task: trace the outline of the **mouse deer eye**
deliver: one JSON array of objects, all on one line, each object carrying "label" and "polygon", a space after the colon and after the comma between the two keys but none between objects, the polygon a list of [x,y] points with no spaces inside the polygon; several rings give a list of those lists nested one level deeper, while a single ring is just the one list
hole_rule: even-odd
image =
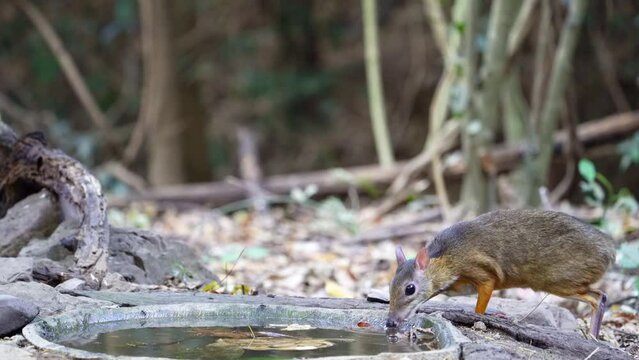
[{"label": "mouse deer eye", "polygon": [[414,294],[416,290],[416,288],[414,284],[410,284],[406,286],[405,291],[405,295],[410,296]]}]

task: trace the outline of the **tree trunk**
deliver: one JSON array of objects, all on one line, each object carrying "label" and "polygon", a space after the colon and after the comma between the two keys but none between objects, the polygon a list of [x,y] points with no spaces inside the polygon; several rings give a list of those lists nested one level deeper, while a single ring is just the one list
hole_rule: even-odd
[{"label": "tree trunk", "polygon": [[182,135],[186,125],[179,119],[179,100],[176,93],[176,78],[174,52],[171,46],[172,41],[166,0],[139,0],[140,14],[141,18],[142,56],[144,67],[144,74],[139,121],[145,122],[148,160],[148,177],[151,184],[155,186],[184,182],[184,159],[182,141]]}]

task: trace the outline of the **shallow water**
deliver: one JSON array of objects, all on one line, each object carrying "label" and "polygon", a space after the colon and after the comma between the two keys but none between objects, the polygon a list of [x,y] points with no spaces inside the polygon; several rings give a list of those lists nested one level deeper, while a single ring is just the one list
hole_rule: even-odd
[{"label": "shallow water", "polygon": [[405,337],[394,343],[389,343],[385,334],[362,331],[355,331],[324,329],[288,329],[281,327],[149,327],[117,330],[98,334],[89,339],[66,339],[62,344],[74,348],[113,355],[164,357],[183,359],[271,359],[301,357],[309,358],[328,356],[363,355],[374,355],[384,352],[410,352],[430,350],[428,346],[409,343]]}]

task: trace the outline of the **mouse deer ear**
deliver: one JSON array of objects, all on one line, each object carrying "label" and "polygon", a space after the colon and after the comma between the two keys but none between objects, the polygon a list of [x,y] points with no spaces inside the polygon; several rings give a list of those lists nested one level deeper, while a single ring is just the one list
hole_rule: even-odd
[{"label": "mouse deer ear", "polygon": [[415,260],[416,265],[419,269],[420,270],[424,270],[428,265],[430,258],[427,249],[424,247],[419,250]]},{"label": "mouse deer ear", "polygon": [[406,258],[401,247],[399,246],[397,246],[395,250],[396,257],[398,265],[401,266],[406,260]]}]

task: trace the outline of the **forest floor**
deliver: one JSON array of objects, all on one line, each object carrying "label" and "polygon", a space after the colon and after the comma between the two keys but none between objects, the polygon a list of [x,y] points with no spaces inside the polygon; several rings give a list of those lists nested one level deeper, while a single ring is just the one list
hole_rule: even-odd
[{"label": "forest floor", "polygon": [[[362,298],[371,293],[386,294],[395,270],[395,245],[401,245],[408,257],[414,256],[417,250],[448,224],[442,221],[439,210],[427,202],[417,202],[376,219],[372,209],[350,210],[339,200],[333,198],[317,203],[295,204],[258,211],[247,209],[225,214],[220,209],[194,208],[186,210],[161,209],[150,203],[133,204],[126,208],[111,210],[109,217],[112,225],[137,227],[154,231],[164,235],[179,236],[198,251],[204,264],[222,279],[222,285],[215,283],[208,290],[223,293],[252,293],[318,297]],[[597,286],[608,294],[609,307],[604,318],[602,338],[614,345],[624,348],[632,354],[639,354],[639,301],[637,295],[637,278],[614,266]],[[494,294],[502,297],[552,303],[566,307],[578,317],[580,330],[587,330],[590,310],[586,304],[524,289],[511,289]],[[582,218],[593,218],[598,210],[562,204],[561,210]],[[176,263],[174,273],[178,278],[183,270]]]}]

